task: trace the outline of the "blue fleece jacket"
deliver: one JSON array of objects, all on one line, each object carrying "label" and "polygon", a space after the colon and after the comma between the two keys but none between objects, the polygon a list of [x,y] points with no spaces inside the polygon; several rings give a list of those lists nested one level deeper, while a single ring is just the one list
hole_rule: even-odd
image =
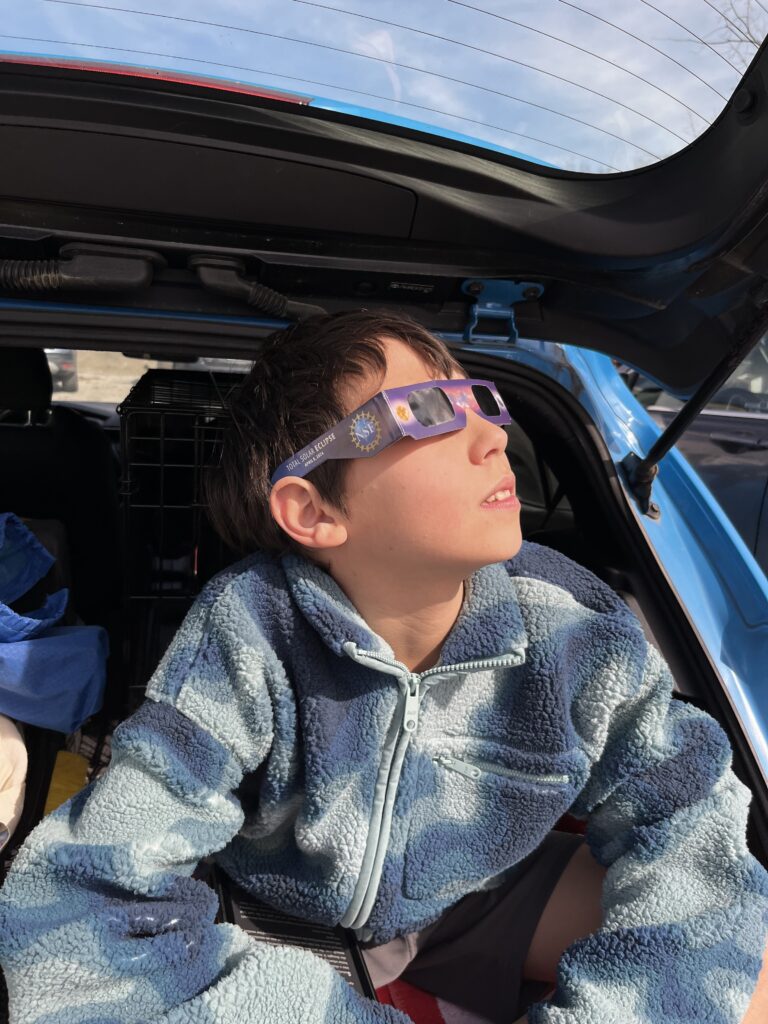
[{"label": "blue fleece jacket", "polygon": [[190,877],[200,859],[211,854],[233,878],[268,903],[313,921],[345,925],[378,942],[425,926],[466,893],[500,884],[506,870],[534,850],[565,811],[588,820],[587,838],[594,857],[606,868],[601,929],[571,946],[560,960],[556,996],[528,1011],[531,1024],[738,1024],[755,987],[768,931],[768,876],[745,846],[749,792],[732,773],[728,739],[710,716],[672,697],[670,672],[624,603],[591,573],[551,550],[527,542],[515,559],[482,568],[469,578],[464,603],[434,668],[412,673],[368,626],[330,575],[301,557],[253,555],[214,578],[202,591],[151,679],[143,707],[115,730],[109,771],[41,822],[23,846],[0,894],[0,957],[10,992],[13,1024],[84,1024],[150,1021],[166,1024],[357,1024],[407,1021],[402,1013],[358,996],[326,963],[306,951],[258,944],[233,925],[214,924],[215,899],[205,884]]}]

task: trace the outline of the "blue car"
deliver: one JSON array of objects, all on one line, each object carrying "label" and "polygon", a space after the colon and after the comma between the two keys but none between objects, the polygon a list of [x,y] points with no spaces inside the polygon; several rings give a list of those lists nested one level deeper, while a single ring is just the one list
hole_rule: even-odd
[{"label": "blue car", "polygon": [[[199,63],[145,56],[117,65],[115,39],[82,53],[75,45],[37,52],[30,41],[0,56],[0,376],[7,381],[0,416],[0,508],[36,525],[53,522],[76,621],[106,629],[111,651],[102,710],[72,730],[29,724],[30,772],[24,814],[4,853],[9,857],[43,814],[55,752],[88,738],[91,776],[106,763],[110,730],[141,703],[144,686],[202,584],[238,556],[220,542],[206,519],[202,475],[214,461],[227,417],[227,400],[264,336],[314,312],[367,308],[404,311],[447,340],[470,375],[495,381],[511,413],[508,455],[518,480],[524,537],[566,553],[606,581],[632,608],[674,672],[677,696],[704,709],[724,726],[734,750],[734,771],[753,793],[748,840],[753,855],[768,867],[768,582],[755,553],[678,447],[691,423],[768,331],[768,51],[763,45],[704,132],[663,158],[616,167],[602,150],[587,167],[558,164],[555,149],[520,149],[497,133],[465,134],[480,115],[415,122],[438,102],[427,97],[398,108],[362,88],[312,91],[310,71],[284,91],[245,69],[203,79]],[[42,353],[59,347],[76,350],[81,389],[70,397],[52,395]],[[675,401],[662,419],[628,388],[616,365],[629,367]]]}]

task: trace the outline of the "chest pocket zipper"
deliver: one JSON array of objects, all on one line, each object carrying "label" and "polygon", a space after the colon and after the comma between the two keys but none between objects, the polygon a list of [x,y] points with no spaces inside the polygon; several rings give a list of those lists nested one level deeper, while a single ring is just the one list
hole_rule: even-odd
[{"label": "chest pocket zipper", "polygon": [[447,755],[440,755],[432,759],[438,764],[447,769],[458,773],[472,779],[480,779],[485,773],[533,783],[539,783],[547,785],[566,784],[571,780],[567,774],[541,774],[529,773],[482,761],[472,763]]}]

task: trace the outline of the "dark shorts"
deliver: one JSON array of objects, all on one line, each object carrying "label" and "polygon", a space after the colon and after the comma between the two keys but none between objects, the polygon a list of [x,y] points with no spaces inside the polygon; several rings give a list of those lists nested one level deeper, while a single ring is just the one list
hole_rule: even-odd
[{"label": "dark shorts", "polygon": [[400,937],[380,946],[361,946],[375,988],[398,978],[494,1022],[510,1024],[552,988],[551,984],[522,979],[523,966],[540,918],[557,882],[572,856],[584,840],[582,836],[552,830],[537,849],[515,867],[501,886],[492,890],[468,894],[425,929]]}]

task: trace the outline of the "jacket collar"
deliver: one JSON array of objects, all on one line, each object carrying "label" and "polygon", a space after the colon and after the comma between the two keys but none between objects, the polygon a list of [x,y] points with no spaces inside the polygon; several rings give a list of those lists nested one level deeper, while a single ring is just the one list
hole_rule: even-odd
[{"label": "jacket collar", "polygon": [[[449,666],[514,654],[523,662],[527,639],[514,585],[505,561],[480,568],[469,577],[461,611],[444,643],[438,665]],[[337,655],[345,655],[343,644],[350,642],[367,651],[374,651],[394,659],[394,652],[388,643],[371,629],[332,576],[316,564],[293,552],[287,552],[280,557],[292,597],[310,624]]]}]

